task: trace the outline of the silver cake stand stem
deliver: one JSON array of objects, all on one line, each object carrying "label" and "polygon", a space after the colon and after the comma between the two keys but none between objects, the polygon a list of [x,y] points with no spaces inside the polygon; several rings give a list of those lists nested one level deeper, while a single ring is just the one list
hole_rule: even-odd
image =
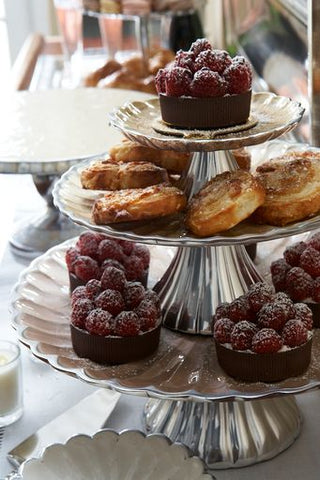
[{"label": "silver cake stand stem", "polygon": [[257,463],[274,457],[290,446],[300,433],[301,419],[294,396],[289,396],[248,401],[208,402],[177,401],[152,399],[147,402],[144,412],[144,416],[146,432],[165,433],[172,441],[181,442],[186,445],[206,462],[210,470],[242,467]]}]

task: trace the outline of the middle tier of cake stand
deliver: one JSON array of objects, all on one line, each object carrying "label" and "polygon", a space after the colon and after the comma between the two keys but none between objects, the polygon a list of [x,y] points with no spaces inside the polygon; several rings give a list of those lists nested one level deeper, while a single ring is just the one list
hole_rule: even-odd
[{"label": "middle tier of cake stand", "polygon": [[[69,326],[70,307],[67,277],[64,255],[67,245],[52,250],[34,262],[22,275],[15,291],[12,307],[14,314],[14,323],[21,341],[30,347],[34,355],[47,361],[55,368],[94,384],[133,394],[143,394],[152,397],[145,411],[146,430],[165,432],[171,439],[183,442],[204,459],[211,468],[238,467],[271,458],[289,446],[298,435],[300,428],[300,416],[293,396],[278,395],[296,393],[320,386],[320,374],[315,356],[305,376],[286,380],[278,384],[242,384],[226,376],[218,364],[210,332],[211,317],[216,305],[225,300],[230,300],[247,290],[248,286],[263,277],[246,254],[243,244],[289,236],[319,226],[319,218],[293,225],[287,228],[259,227],[246,224],[216,236],[204,239],[195,238],[184,230],[182,217],[178,216],[172,219],[136,225],[98,226],[91,221],[91,208],[94,199],[104,192],[82,191],[79,180],[82,164],[67,171],[55,187],[54,196],[58,208],[75,222],[92,229],[114,236],[143,242],[149,244],[159,269],[154,277],[152,263],[150,268],[151,284],[160,293],[164,315],[164,326],[159,349],[153,356],[143,361],[117,366],[101,366],[77,357],[72,349]],[[181,186],[189,197],[209,178],[223,170],[236,168],[235,162],[228,150],[246,145],[256,145],[275,138],[292,129],[301,119],[303,110],[299,104],[286,98],[266,93],[253,95],[252,112],[254,124],[250,129],[206,139],[189,139],[173,138],[144,131],[159,114],[156,98],[146,102],[134,102],[116,111],[111,117],[111,122],[130,138],[155,147],[194,152],[188,171],[181,179]],[[200,334],[186,336],[186,332]],[[315,334],[315,345],[320,341]]]}]

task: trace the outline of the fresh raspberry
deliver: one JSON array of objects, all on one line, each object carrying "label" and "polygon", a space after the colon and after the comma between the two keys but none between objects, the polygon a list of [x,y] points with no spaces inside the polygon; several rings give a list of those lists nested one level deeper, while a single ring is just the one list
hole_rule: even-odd
[{"label": "fresh raspberry", "polygon": [[155,84],[157,92],[159,95],[160,93],[165,94],[166,92],[166,70],[164,69],[159,69],[155,77]]},{"label": "fresh raspberry", "polygon": [[211,71],[206,68],[203,68],[195,73],[190,87],[191,96],[196,97],[210,97],[223,96],[226,91],[226,85],[224,79],[216,72]]},{"label": "fresh raspberry", "polygon": [[272,303],[281,304],[285,305],[285,307],[287,311],[287,315],[288,319],[294,318],[295,316],[295,305],[288,295],[284,292],[278,292],[273,296]]},{"label": "fresh raspberry", "polygon": [[244,295],[237,298],[230,303],[229,308],[229,312],[228,319],[229,317],[232,321],[237,322],[244,320],[251,321],[255,319],[255,317],[254,313],[251,309],[248,301],[246,297]]},{"label": "fresh raspberry", "polygon": [[287,322],[283,329],[282,334],[283,343],[290,347],[296,347],[303,344],[307,341],[308,337],[308,330],[300,320],[292,319]]},{"label": "fresh raspberry", "polygon": [[101,285],[103,290],[109,289],[111,290],[115,290],[122,293],[124,290],[126,283],[126,278],[125,273],[121,270],[111,266],[105,268],[101,277]]},{"label": "fresh raspberry", "polygon": [[302,301],[307,299],[311,297],[313,292],[313,280],[311,276],[300,267],[294,267],[289,270],[286,276],[286,290],[293,301]]},{"label": "fresh raspberry", "polygon": [[117,260],[111,259],[106,259],[102,262],[101,266],[101,270],[103,274],[104,269],[110,266],[114,267],[125,272],[125,268],[124,265]]},{"label": "fresh raspberry", "polygon": [[306,241],[307,245],[312,247],[319,251],[320,251],[320,232],[318,232],[314,234],[310,237],[310,239]]},{"label": "fresh raspberry", "polygon": [[252,351],[258,354],[267,353],[274,353],[278,352],[281,348],[283,344],[281,337],[276,331],[270,328],[263,328],[256,333],[252,339]]},{"label": "fresh raspberry", "polygon": [[160,299],[158,295],[154,290],[148,289],[146,289],[144,295],[144,300],[146,300],[150,301],[155,305],[158,310],[159,316],[161,312],[161,303]]},{"label": "fresh raspberry", "polygon": [[212,49],[212,47],[210,43],[207,39],[203,38],[198,39],[192,43],[190,48],[189,51],[194,53],[195,56],[197,56],[203,51]]},{"label": "fresh raspberry", "polygon": [[188,69],[193,73],[194,73],[195,69],[195,54],[192,52],[188,51],[178,50],[175,57],[174,66],[177,66]]},{"label": "fresh raspberry", "polygon": [[101,241],[98,247],[98,254],[100,262],[102,262],[106,259],[113,259],[118,261],[121,263],[123,263],[124,254],[122,249],[120,245],[115,241],[110,239],[106,239]]},{"label": "fresh raspberry", "polygon": [[85,321],[85,329],[91,334],[103,336],[107,336],[112,334],[113,330],[113,317],[109,312],[102,309],[98,308],[91,311],[88,315]]},{"label": "fresh raspberry", "polygon": [[227,92],[230,94],[240,94],[245,92],[251,89],[252,79],[252,72],[251,67],[249,63],[244,57],[240,56],[233,57],[232,63],[228,66],[224,72],[224,77],[226,81],[227,85]]},{"label": "fresh raspberry", "polygon": [[96,260],[88,256],[84,256],[80,255],[74,262],[74,272],[77,277],[82,280],[86,282],[94,278],[100,278],[100,274],[101,274],[99,266]]},{"label": "fresh raspberry", "polygon": [[302,268],[313,277],[317,277],[320,276],[320,252],[314,248],[310,246],[306,248],[305,248],[300,257],[300,259],[299,266]]},{"label": "fresh raspberry", "polygon": [[312,298],[314,301],[319,303],[320,301],[320,277],[318,277],[314,279],[313,283],[313,287]]},{"label": "fresh raspberry", "polygon": [[75,260],[79,257],[80,253],[79,252],[76,248],[72,247],[71,247],[67,249],[65,256],[65,258],[67,266],[69,272],[74,273],[74,264]]},{"label": "fresh raspberry", "polygon": [[98,241],[97,236],[94,232],[86,231],[80,235],[76,244],[77,249],[79,250],[81,255],[88,256],[93,258],[97,258],[97,251],[99,242]]},{"label": "fresh raspberry", "polygon": [[95,300],[96,307],[106,310],[110,313],[115,316],[119,314],[123,309],[124,311],[125,305],[124,300],[120,292],[111,289],[107,289],[102,292]]},{"label": "fresh raspberry", "polygon": [[131,281],[136,280],[141,278],[144,272],[144,268],[143,261],[137,256],[132,254],[129,257],[125,257],[124,261],[125,273],[127,280]]},{"label": "fresh raspberry", "polygon": [[195,71],[199,70],[204,67],[216,72],[222,75],[225,69],[232,63],[232,59],[226,51],[218,50],[206,50],[201,52],[200,52],[195,61]]},{"label": "fresh raspberry", "polygon": [[264,328],[270,328],[275,330],[280,333],[284,325],[289,318],[290,313],[288,307],[283,303],[266,303],[261,309],[257,315],[257,321],[258,325],[261,329]]},{"label": "fresh raspberry", "polygon": [[136,308],[145,297],[145,290],[143,286],[140,282],[127,282],[127,284],[124,290],[123,296],[125,301],[126,307],[129,310]]},{"label": "fresh raspberry", "polygon": [[182,96],[188,96],[190,93],[190,86],[192,78],[192,73],[188,69],[180,67],[173,67],[168,69],[166,73],[166,95],[169,96],[179,97]]},{"label": "fresh raspberry", "polygon": [[89,299],[94,300],[101,292],[101,283],[99,280],[95,279],[90,279],[86,284],[85,288],[87,296]]},{"label": "fresh raspberry", "polygon": [[307,329],[308,330],[312,330],[313,326],[313,314],[311,309],[304,303],[297,303],[294,305],[295,311],[295,318],[296,320],[300,320]]},{"label": "fresh raspberry", "polygon": [[286,275],[290,268],[291,268],[289,264],[282,258],[271,263],[271,267],[270,268],[272,277],[272,281],[275,289],[277,292],[285,290],[286,280]]},{"label": "fresh raspberry", "polygon": [[231,345],[234,350],[246,350],[251,349],[251,345],[252,339],[254,335],[257,331],[256,325],[245,320],[237,323],[234,326],[231,333]]},{"label": "fresh raspberry", "polygon": [[81,286],[76,287],[71,294],[71,305],[73,306],[76,301],[81,298],[88,298],[87,294],[86,287],[81,285]]},{"label": "fresh raspberry", "polygon": [[291,267],[298,266],[300,261],[300,257],[302,253],[307,246],[305,242],[301,241],[287,247],[284,251],[283,256],[285,260]]},{"label": "fresh raspberry", "polygon": [[105,234],[99,232],[95,232],[95,234],[98,244],[100,244],[100,242],[106,239],[110,239],[110,237],[109,237]]},{"label": "fresh raspberry", "polygon": [[248,291],[246,297],[247,295],[248,302],[252,311],[258,312],[264,304],[270,302],[273,296],[273,288],[269,285],[263,282],[258,282],[251,285]]},{"label": "fresh raspberry", "polygon": [[132,251],[132,254],[136,256],[142,260],[144,269],[146,269],[149,267],[150,259],[150,252],[148,248],[148,247],[145,246],[140,244],[135,244]]},{"label": "fresh raspberry", "polygon": [[131,255],[132,252],[136,244],[134,242],[126,240],[118,239],[117,241],[118,243],[121,247],[125,255]]},{"label": "fresh raspberry", "polygon": [[135,336],[139,334],[140,330],[140,324],[138,316],[134,312],[130,311],[124,311],[119,313],[115,319],[114,334],[118,336],[127,337]]},{"label": "fresh raspberry", "polygon": [[71,323],[75,326],[79,327],[80,328],[84,328],[85,322],[86,319],[89,313],[94,307],[92,301],[87,298],[81,298],[74,302],[72,309],[71,316]]},{"label": "fresh raspberry", "polygon": [[215,321],[213,328],[213,335],[215,340],[222,344],[227,343],[231,343],[231,333],[235,324],[234,322],[227,318],[219,318],[219,319]]},{"label": "fresh raspberry", "polygon": [[152,302],[147,300],[143,300],[135,310],[135,312],[137,315],[139,319],[142,332],[143,331],[147,331],[155,327],[158,319],[158,311],[156,307]]},{"label": "fresh raspberry", "polygon": [[219,319],[222,318],[229,318],[230,307],[230,303],[226,302],[223,302],[217,306],[213,319],[214,322]]}]

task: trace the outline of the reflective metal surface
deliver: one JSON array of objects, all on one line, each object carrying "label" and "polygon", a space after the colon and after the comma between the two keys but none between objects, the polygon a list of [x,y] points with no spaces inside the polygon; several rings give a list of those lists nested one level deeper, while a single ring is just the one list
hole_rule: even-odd
[{"label": "reflective metal surface", "polygon": [[181,442],[189,446],[198,455],[204,459],[210,469],[238,468],[269,459],[277,455],[292,444],[299,434],[301,425],[301,419],[294,397],[288,396],[276,398],[241,402],[180,402],[152,400],[148,400],[145,409],[146,432],[162,432],[174,441]]},{"label": "reflective metal surface", "polygon": [[109,117],[111,124],[121,130],[125,136],[142,144],[161,149],[169,149],[180,151],[203,151],[226,150],[251,145],[255,145],[278,137],[283,134],[292,130],[302,118],[305,109],[299,104],[287,97],[275,95],[269,92],[252,93],[252,98],[250,115],[257,123],[252,127],[244,130],[227,133],[221,129],[218,133],[214,130],[190,131],[181,130],[181,135],[174,134],[166,135],[159,133],[153,127],[154,122],[160,118],[159,98],[152,98],[146,102],[138,101],[128,103],[110,113]]}]

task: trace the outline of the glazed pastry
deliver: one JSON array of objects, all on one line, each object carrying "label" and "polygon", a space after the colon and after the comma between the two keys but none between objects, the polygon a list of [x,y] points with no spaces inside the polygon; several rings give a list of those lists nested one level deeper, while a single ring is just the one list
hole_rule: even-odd
[{"label": "glazed pastry", "polygon": [[142,145],[127,139],[124,139],[121,143],[117,144],[110,148],[109,153],[112,158],[116,161],[124,162],[137,161],[144,161],[151,162],[166,169],[171,173],[180,173],[185,170],[188,166],[190,158],[190,153],[178,152],[170,150],[161,150]]},{"label": "glazed pastry", "polygon": [[244,147],[235,150],[231,150],[231,152],[237,163],[239,167],[239,168],[250,171],[251,165],[251,156],[249,151]]},{"label": "glazed pastry", "polygon": [[167,49],[162,49],[150,56],[149,60],[148,61],[148,69],[151,74],[155,75],[158,71],[159,69],[163,68],[167,65],[174,61],[175,56],[173,52],[171,50]]},{"label": "glazed pastry", "polygon": [[253,215],[253,220],[258,223],[281,226],[304,219],[316,214],[320,209],[320,154],[310,151],[304,152],[291,152],[280,157],[275,158],[259,166],[256,171],[256,178],[261,182],[265,189],[266,193],[266,197],[264,203]]},{"label": "glazed pastry", "polygon": [[103,66],[97,70],[91,73],[86,77],[84,81],[86,87],[96,87],[100,80],[104,78],[121,69],[122,68],[120,63],[112,59],[109,59]]},{"label": "glazed pastry", "polygon": [[151,0],[122,0],[122,12],[123,14],[132,15],[145,15],[151,12]]},{"label": "glazed pastry", "polygon": [[100,10],[102,13],[106,13],[113,14],[121,13],[121,0],[100,0]]},{"label": "glazed pastry", "polygon": [[149,162],[131,162],[127,163],[121,162],[115,162],[108,159],[100,161],[94,163],[82,171],[80,177],[81,183],[83,188],[87,189],[116,190],[138,188],[142,188],[160,183],[168,182],[169,180],[166,170]]},{"label": "glazed pastry", "polygon": [[165,11],[169,10],[174,11],[183,11],[194,8],[194,1],[192,0],[153,0],[152,2],[153,10],[156,11]]},{"label": "glazed pastry", "polygon": [[183,192],[169,184],[163,183],[164,184],[154,185],[149,187],[106,192],[104,196],[98,199],[94,203],[92,213],[93,220],[97,224],[105,224],[149,219],[161,217],[176,213],[184,209],[186,204],[186,198]]},{"label": "glazed pastry", "polygon": [[227,171],[217,175],[206,184],[191,200],[188,206],[186,218],[186,225],[189,230],[199,237],[206,237],[231,228],[239,223],[243,220],[251,215],[253,211],[263,203],[265,196],[264,190],[260,183],[248,172],[243,170],[239,170],[232,172]]}]

